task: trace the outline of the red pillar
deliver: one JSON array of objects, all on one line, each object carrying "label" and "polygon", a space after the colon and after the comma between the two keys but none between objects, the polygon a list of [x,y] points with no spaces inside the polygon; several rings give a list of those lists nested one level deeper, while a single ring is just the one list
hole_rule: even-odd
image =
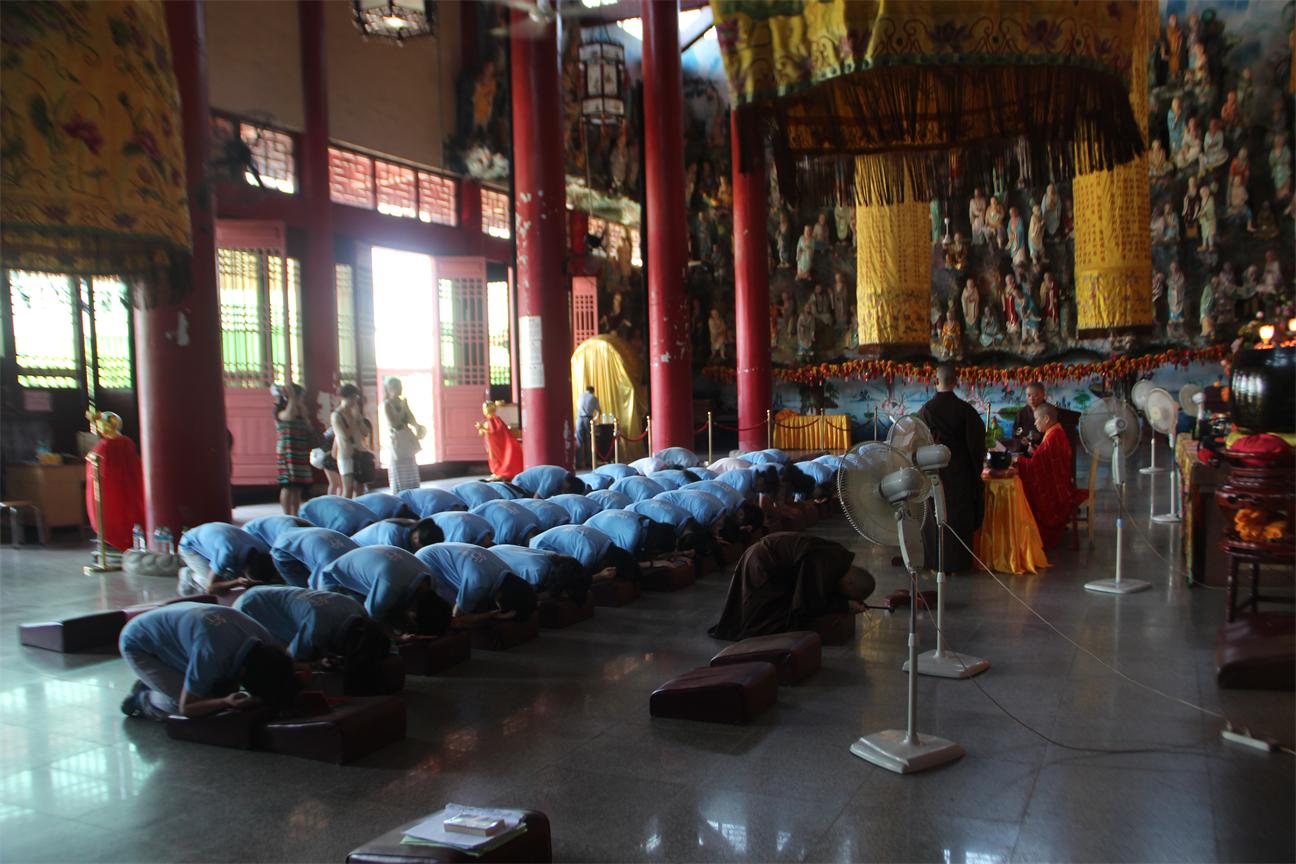
[{"label": "red pillar", "polygon": [[[538,39],[515,35],[511,41],[511,63],[518,332],[524,462],[528,466],[539,464],[572,465],[573,415],[570,372],[571,328],[568,305],[569,281],[563,267],[566,249],[564,160],[561,125],[557,112],[561,104],[556,27],[550,23]],[[531,28],[525,12],[513,12],[514,33]]]},{"label": "red pillar", "polygon": [[193,242],[190,291],[177,303],[164,302],[136,314],[136,383],[141,419],[141,438],[148,528],[169,528],[178,539],[182,527],[230,519],[229,459],[225,413],[214,231],[214,204],[206,176],[210,144],[210,116],[203,8],[201,1],[164,3],[174,69],[179,91]]},{"label": "red pillar", "polygon": [[687,262],[686,205],[684,199],[682,70],[679,46],[678,0],[645,0],[642,7],[643,47],[644,152],[647,226],[646,230],[649,319],[649,357],[653,443],[656,450],[671,446],[693,447],[691,347],[687,304],[684,289]]},{"label": "red pillar", "polygon": [[731,155],[733,170],[733,244],[735,275],[736,335],[737,370],[736,375],[739,428],[739,449],[746,451],[764,449],[767,445],[766,414],[771,404],[771,386],[770,296],[768,276],[767,181],[762,151],[750,155],[747,173],[742,171],[740,154],[742,138],[737,110],[731,114]]},{"label": "red pillar", "polygon": [[336,289],[328,162],[329,131],[325,44],[324,5],[320,0],[300,0],[298,5],[303,91],[304,129],[299,148],[299,173],[306,220],[301,312],[302,316],[305,382],[308,404],[314,406],[318,423],[326,423],[337,383],[338,351]]}]

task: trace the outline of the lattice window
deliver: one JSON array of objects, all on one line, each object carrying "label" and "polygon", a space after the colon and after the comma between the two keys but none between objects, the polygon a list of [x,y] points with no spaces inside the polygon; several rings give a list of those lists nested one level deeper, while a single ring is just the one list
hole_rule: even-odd
[{"label": "lattice window", "polygon": [[419,218],[423,221],[452,226],[457,225],[457,203],[456,184],[453,179],[426,172],[418,172]]},{"label": "lattice window", "polygon": [[[297,259],[281,259],[276,250],[217,248],[224,379],[226,387],[267,387],[276,382],[301,379],[302,337],[300,319],[300,266]],[[285,293],[285,269],[288,283]]]},{"label": "lattice window", "polygon": [[418,188],[415,170],[398,164],[379,160],[374,160],[377,189],[377,211],[383,214],[414,219],[417,214]]},{"label": "lattice window", "polygon": [[329,147],[330,199],[339,203],[369,209],[375,209],[374,170],[374,159],[352,151]]},{"label": "lattice window", "polygon": [[489,381],[492,386],[499,385],[506,386],[511,383],[512,362],[511,351],[511,324],[509,286],[507,281],[500,280],[487,283],[487,313],[488,331]]},{"label": "lattice window", "polygon": [[355,381],[358,373],[358,360],[356,334],[354,275],[353,268],[346,264],[336,264],[335,269],[335,278],[337,313],[338,353],[338,376],[340,380]]},{"label": "lattice window", "polygon": [[488,368],[485,295],[480,279],[438,279],[438,312],[440,328],[440,354],[443,386],[487,386],[489,372]]},{"label": "lattice window", "polygon": [[508,240],[511,236],[511,211],[510,204],[507,194],[483,187],[481,191],[482,219],[482,231],[490,236]]},{"label": "lattice window", "polygon": [[[277,130],[241,122],[239,134],[252,150],[252,157],[263,187],[290,194],[295,193],[295,162],[292,136]],[[246,172],[245,178],[249,184],[256,184],[256,179],[251,172]]]},{"label": "lattice window", "polygon": [[98,386],[104,389],[130,389],[133,385],[131,343],[131,316],[127,286],[121,280],[110,277],[94,277],[91,281],[91,292]]},{"label": "lattice window", "polygon": [[71,280],[68,275],[25,271],[10,271],[9,276],[11,303],[12,327],[19,386],[47,389],[76,389],[79,385],[78,336]]}]

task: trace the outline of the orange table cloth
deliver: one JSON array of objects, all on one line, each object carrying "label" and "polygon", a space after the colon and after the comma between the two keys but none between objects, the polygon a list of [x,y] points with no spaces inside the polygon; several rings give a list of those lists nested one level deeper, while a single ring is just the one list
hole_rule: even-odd
[{"label": "orange table cloth", "polygon": [[800,415],[785,409],[774,415],[773,448],[801,451],[814,450],[844,451],[850,448],[850,433],[849,416],[844,414]]},{"label": "orange table cloth", "polygon": [[1017,574],[1036,574],[1038,570],[1049,566],[1038,529],[1019,476],[1014,473],[1006,477],[984,477],[985,513],[981,527],[975,534],[974,550],[978,558],[995,571]]}]

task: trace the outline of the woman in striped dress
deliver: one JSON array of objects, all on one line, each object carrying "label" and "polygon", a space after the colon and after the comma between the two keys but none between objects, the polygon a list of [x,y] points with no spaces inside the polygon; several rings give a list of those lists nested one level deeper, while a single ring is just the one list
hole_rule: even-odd
[{"label": "woman in striped dress", "polygon": [[304,416],[303,391],[297,383],[274,387],[275,399],[277,476],[280,489],[280,501],[285,515],[296,516],[302,503],[304,492],[313,484],[313,475],[310,463],[311,439],[310,429]]},{"label": "woman in striped dress", "polygon": [[385,382],[384,410],[390,434],[391,458],[389,469],[389,485],[392,493],[397,494],[403,490],[419,488],[420,480],[416,456],[420,448],[419,440],[425,435],[425,429],[417,423],[403,395],[402,383],[398,377],[388,377]]}]

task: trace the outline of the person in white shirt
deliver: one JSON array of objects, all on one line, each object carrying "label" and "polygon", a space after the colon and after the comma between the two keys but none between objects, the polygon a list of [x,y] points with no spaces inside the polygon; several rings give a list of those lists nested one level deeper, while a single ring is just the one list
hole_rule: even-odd
[{"label": "person in white shirt", "polygon": [[601,407],[592,385],[587,387],[578,399],[576,432],[577,450],[576,461],[578,466],[587,466],[590,455],[590,423],[596,419],[601,412]]}]

